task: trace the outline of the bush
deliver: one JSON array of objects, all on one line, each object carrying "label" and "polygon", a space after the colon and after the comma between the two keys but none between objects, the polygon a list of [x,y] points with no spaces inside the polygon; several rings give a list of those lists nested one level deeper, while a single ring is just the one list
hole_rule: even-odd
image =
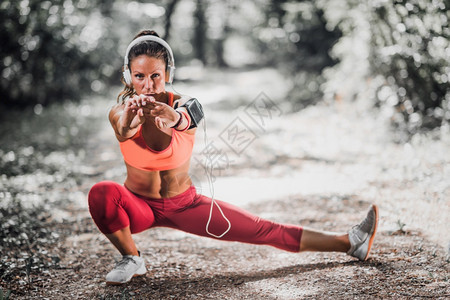
[{"label": "bush", "polygon": [[265,57],[268,64],[276,63],[279,68],[284,72],[287,77],[292,79],[292,88],[288,96],[291,100],[296,110],[308,105],[316,103],[323,97],[321,86],[325,79],[322,75],[323,69],[335,65],[339,61],[329,55],[330,50],[343,34],[337,27],[331,29],[327,27],[323,9],[314,1],[304,1],[297,3],[289,1],[274,1],[268,6],[266,14],[267,23],[256,31],[259,45],[262,53],[261,57]]},{"label": "bush", "polygon": [[16,293],[20,289],[32,286],[34,276],[49,268],[58,267],[62,252],[61,245],[63,238],[74,231],[72,220],[56,218],[57,207],[68,209],[82,194],[80,186],[90,179],[84,160],[86,156],[86,143],[102,121],[92,109],[101,109],[105,104],[105,100],[91,99],[97,106],[85,100],[80,103],[55,103],[39,110],[28,107],[19,111],[0,112],[0,117],[4,120],[0,129],[0,142],[3,146],[0,150],[0,274],[0,287],[11,289]]},{"label": "bush", "polygon": [[429,1],[421,0],[378,1],[371,11],[372,53],[369,57],[373,72],[384,77],[385,83],[378,93],[377,101],[395,106],[398,114],[394,119],[395,124],[411,134],[415,133],[419,128],[432,128],[450,120],[450,91],[449,87],[450,75],[450,30],[448,16],[448,1],[440,0]]},{"label": "bush", "polygon": [[[0,74],[2,78],[0,82],[1,104],[9,107],[13,106],[20,107],[26,105],[31,106],[38,103],[43,105],[68,99],[75,100],[80,99],[83,93],[103,91],[102,81],[107,79],[113,73],[114,68],[106,58],[111,56],[104,53],[114,53],[114,36],[108,33],[108,25],[112,24],[112,19],[108,18],[110,2],[101,0],[91,1],[77,1],[65,0],[47,1],[29,0],[27,1],[3,1],[0,5],[0,37],[2,44],[0,51]],[[108,36],[109,42],[100,43],[101,36]]]}]

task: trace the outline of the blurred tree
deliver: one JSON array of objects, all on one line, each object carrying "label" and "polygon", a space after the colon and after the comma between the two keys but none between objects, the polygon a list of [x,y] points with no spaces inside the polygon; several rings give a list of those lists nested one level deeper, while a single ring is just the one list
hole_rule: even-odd
[{"label": "blurred tree", "polygon": [[59,0],[50,1],[24,0],[17,1],[5,0],[0,3],[0,37],[3,43],[0,52],[0,103],[9,106],[44,105],[54,101],[80,98],[81,93],[102,92],[111,82],[119,83],[121,58],[132,36],[143,28],[151,28],[161,33],[173,46],[178,62],[185,63],[195,58],[204,64],[219,66],[253,64],[259,66],[277,66],[292,82],[292,89],[288,97],[299,108],[323,99],[351,98],[369,89],[365,85],[369,79],[377,79],[378,90],[373,93],[376,103],[395,107],[398,113],[392,117],[396,123],[411,132],[422,126],[433,127],[450,120],[450,101],[449,82],[450,78],[448,0],[402,0],[388,1],[370,0],[362,2],[358,0],[333,1],[321,0],[232,0],[228,1],[198,0],[167,0],[160,4],[155,1]]},{"label": "blurred tree", "polygon": [[371,12],[372,46],[372,54],[369,58],[374,73],[382,75],[385,79],[385,84],[378,94],[378,101],[395,106],[399,114],[394,117],[394,122],[409,133],[415,133],[419,127],[433,128],[440,125],[446,121],[450,121],[450,41],[449,10],[450,2],[446,0],[434,0],[430,2],[425,0],[397,0],[395,1],[373,2],[373,8]]},{"label": "blurred tree", "polygon": [[236,8],[236,4],[231,1],[226,3],[226,1],[222,2],[216,1],[218,2],[212,2],[209,6],[208,16],[211,21],[209,27],[209,32],[208,36],[212,43],[213,52],[214,56],[213,61],[216,66],[220,68],[228,67],[228,64],[225,58],[225,46],[228,39],[233,30],[233,29],[230,25],[230,16],[235,12]]},{"label": "blurred tree", "polygon": [[165,24],[164,37],[162,37],[166,40],[168,40],[170,36],[170,30],[172,26],[172,20],[171,22],[172,16],[175,11],[176,6],[179,1],[180,0],[171,0],[168,4],[166,9]]},{"label": "blurred tree", "polygon": [[224,54],[225,56],[224,50],[225,52],[225,44],[231,31],[229,26],[225,25],[222,32],[221,36],[215,40],[214,49],[215,54],[216,58],[216,64],[219,68],[223,68],[228,67],[228,64],[225,59]]},{"label": "blurred tree", "polygon": [[[20,107],[37,104],[45,105],[55,101],[61,101],[67,99],[79,99],[82,92],[98,92],[104,89],[103,80],[107,79],[113,72],[113,68],[109,62],[110,53],[114,53],[114,36],[107,31],[113,21],[107,15],[111,13],[112,7],[110,1],[103,0],[85,1],[59,0],[51,1],[24,0],[20,1],[3,1],[0,5],[0,38],[3,42],[0,52],[0,72],[2,79],[0,84],[1,104],[9,107],[14,106]],[[100,43],[103,36],[108,36],[108,41]]]},{"label": "blurred tree", "polygon": [[173,30],[171,43],[177,56],[177,60],[187,64],[191,61],[198,62],[205,66],[213,66],[224,67],[228,66],[225,56],[225,47],[231,33],[241,28],[231,26],[229,21],[230,17],[237,5],[231,1],[201,0],[186,0],[180,2],[173,14],[172,28]]},{"label": "blurred tree", "polygon": [[266,19],[263,26],[256,28],[256,35],[262,55],[268,64],[276,63],[281,70],[292,79],[293,86],[289,96],[294,105],[295,109],[299,109],[309,104],[315,103],[323,97],[320,87],[324,80],[322,73],[323,69],[338,63],[328,53],[340,37],[341,33],[338,28],[331,29],[327,28],[323,10],[317,6],[315,1],[308,0],[302,1],[282,1],[270,1],[266,7]]},{"label": "blurred tree", "polygon": [[206,8],[207,4],[205,0],[196,0],[196,8],[194,14],[194,32],[193,41],[195,57],[199,60],[205,65],[207,64],[206,52],[207,32],[207,23],[205,13]]},{"label": "blurred tree", "polygon": [[325,68],[322,73],[325,80],[321,87],[324,94],[324,100],[330,103],[334,101],[351,101],[361,94],[367,99],[367,91],[370,90],[367,83],[372,76],[368,59],[370,52],[370,43],[371,37],[370,26],[370,19],[367,17],[370,13],[368,1],[362,2],[358,0],[335,1],[321,0],[317,0],[316,3],[323,11],[326,22],[325,26],[331,30],[338,29],[342,35],[329,52],[330,56],[339,62],[338,64]]}]

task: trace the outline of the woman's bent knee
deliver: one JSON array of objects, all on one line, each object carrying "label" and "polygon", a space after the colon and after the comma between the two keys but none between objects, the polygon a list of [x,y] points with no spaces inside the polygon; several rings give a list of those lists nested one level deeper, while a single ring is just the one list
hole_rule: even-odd
[{"label": "woman's bent knee", "polygon": [[104,218],[105,214],[111,214],[110,210],[116,208],[118,203],[116,202],[120,201],[120,194],[118,188],[116,187],[117,183],[108,181],[103,181],[95,184],[90,190],[88,196],[88,204],[91,215],[96,222],[100,218]]},{"label": "woman's bent knee", "polygon": [[117,183],[109,181],[101,181],[103,182],[96,183],[90,190],[88,195],[88,199],[89,207],[94,206],[99,206],[97,205],[103,206],[105,202],[106,201],[110,201],[114,199],[114,197],[117,197],[117,189],[116,185],[118,185]]}]

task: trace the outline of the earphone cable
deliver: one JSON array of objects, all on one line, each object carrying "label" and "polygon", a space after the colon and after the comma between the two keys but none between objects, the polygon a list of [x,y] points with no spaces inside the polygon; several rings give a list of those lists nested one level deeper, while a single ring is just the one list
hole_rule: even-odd
[{"label": "earphone cable", "polygon": [[[215,193],[213,181],[213,173],[212,175],[213,169],[213,164],[214,163],[210,162],[210,166],[208,169],[208,161],[211,161],[210,160],[207,156],[207,161],[205,164],[205,172],[208,178],[208,182],[211,195],[211,203],[209,217],[206,226],[206,232],[210,235],[216,238],[222,238],[225,234],[229,232],[231,228],[231,223],[227,217],[225,215],[222,210],[220,206],[215,199]],[[209,229],[209,225],[211,221],[213,212],[214,204],[217,207],[221,214],[224,219],[228,224],[228,228],[220,235],[216,235],[210,232]],[[206,118],[204,117],[203,121],[204,137],[204,142],[206,148],[207,146],[207,137]]]},{"label": "earphone cable", "polygon": [[[222,210],[220,206],[215,199],[215,191],[213,181],[213,164],[209,153],[206,153],[206,161],[204,166],[203,166],[205,173],[207,177],[209,189],[211,194],[211,203],[209,215],[207,223],[205,228],[207,233],[212,236],[216,238],[222,238],[225,234],[229,232],[231,228],[231,223],[225,215]],[[212,217],[214,205],[216,206],[224,219],[228,224],[228,228],[220,235],[215,235],[209,231],[209,227]],[[204,135],[204,144],[205,150],[208,145],[207,135],[206,116],[204,116],[202,122],[203,131]],[[173,91],[182,96],[186,96],[178,92],[174,87],[171,81],[170,85]],[[208,165],[209,162],[209,167]]]}]

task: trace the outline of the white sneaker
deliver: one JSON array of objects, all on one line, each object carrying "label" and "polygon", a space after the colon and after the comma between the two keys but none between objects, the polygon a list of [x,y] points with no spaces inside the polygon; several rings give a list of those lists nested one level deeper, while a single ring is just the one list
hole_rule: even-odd
[{"label": "white sneaker", "polygon": [[139,256],[127,255],[122,256],[122,260],[117,263],[113,270],[108,273],[106,277],[106,285],[119,285],[130,281],[133,277],[145,274],[146,270],[145,263],[143,258]]},{"label": "white sneaker", "polygon": [[348,233],[351,246],[347,254],[357,258],[362,261],[364,261],[368,258],[369,254],[375,235],[377,227],[378,221],[378,209],[376,205],[372,205],[365,219],[359,224],[353,227]]}]

